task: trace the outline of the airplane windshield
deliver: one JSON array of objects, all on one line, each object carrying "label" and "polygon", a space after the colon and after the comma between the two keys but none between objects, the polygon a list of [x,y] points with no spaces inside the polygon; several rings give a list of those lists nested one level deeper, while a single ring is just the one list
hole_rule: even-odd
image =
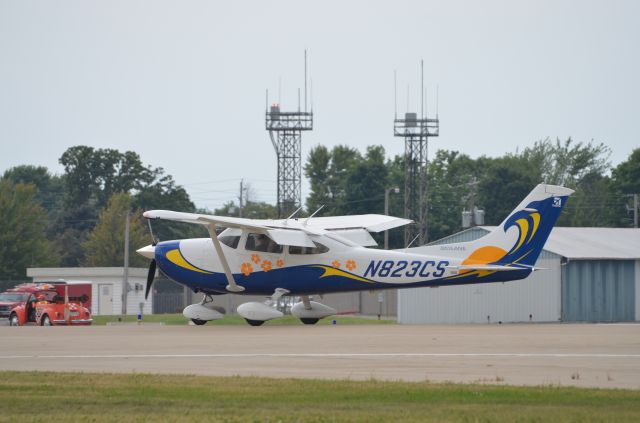
[{"label": "airplane windshield", "polygon": [[240,236],[232,236],[228,235],[226,236],[219,236],[219,240],[221,243],[226,245],[231,248],[236,249],[238,246],[240,238]]}]

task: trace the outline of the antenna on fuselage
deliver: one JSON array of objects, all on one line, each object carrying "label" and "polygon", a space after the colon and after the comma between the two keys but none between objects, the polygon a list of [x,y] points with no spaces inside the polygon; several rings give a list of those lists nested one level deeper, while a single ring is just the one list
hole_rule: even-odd
[{"label": "antenna on fuselage", "polygon": [[290,216],[285,219],[285,224],[297,214],[302,208],[302,206],[301,206],[293,212]]},{"label": "antenna on fuselage", "polygon": [[311,218],[315,216],[320,210],[324,208],[324,205],[321,205],[319,208],[306,219],[303,225],[306,226]]},{"label": "antenna on fuselage", "polygon": [[415,236],[411,241],[405,248],[406,249],[410,247],[416,240],[421,235],[419,234]]}]

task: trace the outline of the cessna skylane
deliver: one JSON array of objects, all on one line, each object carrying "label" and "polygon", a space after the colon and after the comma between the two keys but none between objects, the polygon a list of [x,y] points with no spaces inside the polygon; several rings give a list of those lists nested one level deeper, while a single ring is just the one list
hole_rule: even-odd
[{"label": "cessna skylane", "polygon": [[290,311],[305,324],[315,324],[321,319],[338,313],[334,308],[311,300],[311,296],[337,292],[442,286],[522,280],[536,270],[535,263],[561,211],[573,190],[560,186],[539,184],[494,231],[475,241],[390,250],[368,248],[378,245],[370,233],[383,231],[412,223],[407,219],[375,214],[348,216],[295,218],[276,220],[259,220],[157,210],[144,212],[144,217],[204,225],[209,232],[210,238],[165,241],[141,248],[137,252],[151,260],[146,289],[147,297],[156,273],[156,265],[168,277],[194,291],[205,294],[202,302],[185,307],[183,315],[198,325],[224,317],[219,308],[213,306],[213,296],[222,294],[263,295],[267,297],[266,302],[245,302],[236,311],[250,324],[256,326],[284,315],[273,306],[281,296],[300,297]]}]

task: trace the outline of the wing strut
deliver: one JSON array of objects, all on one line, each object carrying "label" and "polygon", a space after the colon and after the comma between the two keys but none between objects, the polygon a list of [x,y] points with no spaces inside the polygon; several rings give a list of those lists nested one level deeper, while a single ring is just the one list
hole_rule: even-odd
[{"label": "wing strut", "polygon": [[231,271],[227,260],[224,254],[219,240],[216,233],[216,225],[212,223],[207,225],[208,231],[212,240],[217,254],[220,261],[222,265],[228,282],[226,289],[231,292],[241,292],[245,290],[245,288],[236,284],[235,280]]}]

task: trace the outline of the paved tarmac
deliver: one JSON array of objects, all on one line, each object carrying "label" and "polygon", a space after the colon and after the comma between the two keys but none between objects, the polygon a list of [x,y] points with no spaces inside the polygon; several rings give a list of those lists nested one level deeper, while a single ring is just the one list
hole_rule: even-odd
[{"label": "paved tarmac", "polygon": [[93,327],[0,327],[0,370],[29,370],[107,372],[132,372],[346,379],[384,379],[388,380],[473,382],[520,385],[569,385],[594,387],[640,389],[640,324],[518,324],[508,325],[405,326],[401,325],[341,326],[166,326],[144,325]]}]

